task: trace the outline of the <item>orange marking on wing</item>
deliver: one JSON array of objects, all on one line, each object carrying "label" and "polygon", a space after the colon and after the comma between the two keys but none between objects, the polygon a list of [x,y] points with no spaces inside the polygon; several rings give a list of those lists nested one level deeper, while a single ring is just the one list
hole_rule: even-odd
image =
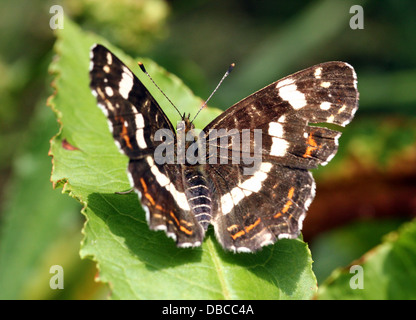
[{"label": "orange marking on wing", "polygon": [[286,213],[289,209],[290,207],[293,203],[290,199],[285,205],[282,210],[282,214]]},{"label": "orange marking on wing", "polygon": [[142,184],[143,190],[146,194],[147,192],[147,187],[146,183],[145,183],[143,178],[140,178],[140,183]]},{"label": "orange marking on wing", "polygon": [[173,211],[171,211],[169,212],[171,217],[172,217],[179,228],[180,230],[189,235],[192,235],[194,231],[186,229],[184,226],[182,226],[177,218],[174,214]]},{"label": "orange marking on wing", "polygon": [[262,218],[258,218],[254,223],[247,227],[245,227],[245,229],[246,233],[247,233],[254,228],[260,223],[261,219]]},{"label": "orange marking on wing", "polygon": [[194,224],[183,219],[182,218],[180,222],[183,224],[189,226],[187,227],[192,227]]},{"label": "orange marking on wing", "polygon": [[133,149],[133,146],[131,144],[130,139],[128,135],[128,131],[127,127],[126,127],[123,122],[122,130],[121,135],[121,136],[126,143],[126,144],[129,149]]},{"label": "orange marking on wing", "polygon": [[153,206],[155,205],[155,202],[152,196],[148,193],[144,193],[144,196],[150,201]]},{"label": "orange marking on wing", "polygon": [[231,235],[232,239],[234,240],[239,237],[245,234],[245,231],[242,230],[233,235]]},{"label": "orange marking on wing", "polygon": [[130,139],[128,135],[128,130],[126,126],[124,125],[125,119],[121,116],[115,116],[115,120],[121,124],[122,126],[121,138],[124,140],[126,144],[129,149],[133,149],[132,145],[131,144]]},{"label": "orange marking on wing", "polygon": [[277,218],[281,216],[281,215],[286,213],[290,208],[293,203],[291,199],[292,199],[294,194],[295,188],[293,187],[291,187],[288,193],[288,195],[287,197],[291,200],[288,200],[281,211],[280,213],[280,211],[274,215],[274,218]]},{"label": "orange marking on wing", "polygon": [[[148,190],[146,183],[145,183],[143,178],[140,178],[140,182],[143,188],[143,193],[145,198],[148,199],[153,206],[155,205],[155,201],[151,195],[147,192]],[[158,207],[159,207],[163,210],[164,209],[159,206],[155,206]],[[159,208],[157,209],[161,210]]]},{"label": "orange marking on wing", "polygon": [[170,215],[174,220],[179,227],[180,224],[178,220],[174,214],[173,211],[168,212],[170,213]]},{"label": "orange marking on wing", "polygon": [[164,208],[159,205],[156,205],[155,208],[161,211],[165,211]]},{"label": "orange marking on wing", "polygon": [[181,231],[185,232],[186,234],[191,235],[193,234],[193,231],[191,230],[186,229],[184,226],[180,225],[179,227]]},{"label": "orange marking on wing", "polygon": [[308,145],[306,151],[303,155],[304,158],[311,158],[312,156],[312,152],[319,148],[318,144],[317,143],[313,138],[313,133],[310,133],[308,139],[307,143]]},{"label": "orange marking on wing", "polygon": [[[261,220],[261,218],[258,218],[254,223],[244,228],[244,230],[240,230],[240,231],[233,235],[231,235],[232,239],[234,240],[239,237],[244,235],[245,234],[249,232],[258,225],[260,224]],[[239,226],[235,225],[233,225],[226,230],[230,231],[229,229],[232,227],[232,228],[236,228]]]},{"label": "orange marking on wing", "polygon": [[282,214],[281,212],[277,212],[273,217],[276,218],[278,218],[283,215]]},{"label": "orange marking on wing", "polygon": [[291,199],[292,199],[292,198],[294,194],[295,188],[293,187],[291,187],[288,193],[288,198]]}]

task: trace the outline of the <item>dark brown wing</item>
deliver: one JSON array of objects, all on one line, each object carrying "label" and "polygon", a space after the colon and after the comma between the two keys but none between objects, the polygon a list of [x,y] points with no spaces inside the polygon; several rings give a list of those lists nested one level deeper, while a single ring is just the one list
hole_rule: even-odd
[{"label": "dark brown wing", "polygon": [[[283,237],[293,238],[299,235],[306,211],[315,194],[314,180],[307,169],[315,168],[320,164],[324,165],[330,161],[337,151],[340,132],[323,127],[309,126],[308,123],[331,123],[344,126],[350,122],[358,107],[358,94],[354,69],[349,64],[342,62],[328,62],[311,67],[275,82],[237,103],[211,122],[204,130],[208,143],[217,148],[217,152],[207,154],[207,175],[214,183],[214,202],[212,222],[219,240],[225,248],[235,251],[254,251]],[[250,150],[252,156],[255,149],[254,138],[254,130],[260,130],[262,138],[260,152],[261,164],[250,177],[242,171],[245,165],[213,165],[221,150],[226,148],[229,160],[233,159],[231,138],[227,145],[219,145],[217,139],[210,139],[210,134],[221,129],[229,131],[235,129],[240,133],[248,128],[251,138],[248,142],[242,141],[240,150]],[[251,155],[240,151],[241,158]]]},{"label": "dark brown wing", "polygon": [[114,139],[120,150],[130,158],[128,171],[131,183],[140,196],[142,204],[146,206],[147,218],[150,228],[154,230],[165,230],[167,235],[175,239],[178,245],[183,247],[200,245],[204,236],[204,230],[196,220],[189,207],[184,190],[180,165],[159,165],[155,159],[155,150],[162,142],[155,139],[156,132],[161,129],[165,129],[171,134],[172,142],[176,140],[174,129],[167,117],[155,100],[133,72],[105,47],[101,45],[95,45],[91,50],[90,85],[91,89],[108,120]]}]

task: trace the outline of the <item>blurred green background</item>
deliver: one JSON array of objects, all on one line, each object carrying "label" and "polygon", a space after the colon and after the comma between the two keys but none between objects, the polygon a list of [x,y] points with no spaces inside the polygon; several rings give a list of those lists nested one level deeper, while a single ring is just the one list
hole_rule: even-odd
[{"label": "blurred green background", "polygon": [[[48,67],[53,58],[54,33],[49,24],[51,18],[50,7],[57,4],[62,6],[66,15],[81,25],[83,29],[99,34],[131,55],[148,57],[179,77],[202,99],[208,96],[231,62],[236,62],[236,68],[210,102],[212,106],[225,109],[246,96],[281,77],[320,62],[338,60],[349,62],[357,69],[360,106],[353,122],[343,131],[338,154],[329,165],[314,172],[317,182],[317,196],[304,223],[303,234],[311,249],[318,284],[322,283],[336,267],[346,266],[382,241],[383,236],[416,215],[416,2],[408,0],[396,1],[388,0],[349,1],[333,0],[307,1],[246,0],[214,1],[201,0],[193,1],[73,0],[63,1],[19,0],[21,1],[0,1],[0,299],[95,299],[108,297],[108,287],[94,281],[96,271],[95,262],[80,259],[78,253],[84,217],[80,213],[81,206],[73,199],[52,188],[50,180],[51,159],[48,155],[49,141],[60,129],[52,112],[46,105],[47,98],[53,93]],[[49,285],[49,268],[57,263],[65,269],[65,290],[50,290]],[[350,20],[354,15],[349,9],[357,3],[364,9],[364,29],[350,29]]]}]

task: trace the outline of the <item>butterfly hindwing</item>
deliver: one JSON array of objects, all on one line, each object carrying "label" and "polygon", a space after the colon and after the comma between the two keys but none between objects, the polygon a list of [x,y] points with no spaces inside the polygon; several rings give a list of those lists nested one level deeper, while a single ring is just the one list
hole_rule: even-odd
[{"label": "butterfly hindwing", "polygon": [[139,194],[141,199],[141,203],[145,206],[146,216],[150,229],[155,230],[161,230],[165,231],[167,235],[175,240],[178,246],[183,247],[188,247],[199,246],[202,242],[205,232],[204,228],[198,222],[188,202],[183,184],[181,168],[177,165],[159,165],[155,163],[152,157],[149,155],[143,159],[130,161],[128,169],[131,183]]},{"label": "butterfly hindwing", "polygon": [[234,165],[227,166],[215,165],[208,169],[208,173],[217,176],[214,183],[216,191],[220,196],[216,198],[213,208],[214,214],[212,222],[215,228],[217,238],[224,248],[232,251],[245,252],[251,252],[259,250],[264,246],[283,238],[294,238],[299,235],[305,213],[315,194],[315,185],[311,173],[305,170],[282,167],[277,168],[270,162],[263,161],[257,171],[252,175],[244,175],[242,166]]}]

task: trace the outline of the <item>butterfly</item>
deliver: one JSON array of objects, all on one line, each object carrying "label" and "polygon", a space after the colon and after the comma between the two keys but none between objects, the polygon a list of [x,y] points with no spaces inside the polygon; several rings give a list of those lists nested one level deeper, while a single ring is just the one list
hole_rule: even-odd
[{"label": "butterfly", "polygon": [[[183,139],[195,129],[188,115],[182,114],[176,131],[161,107],[142,83],[125,64],[104,46],[97,44],[92,47],[90,54],[90,87],[100,107],[108,119],[113,138],[123,154],[130,158],[127,170],[131,184],[141,200],[150,229],[165,231],[167,235],[175,240],[178,247],[195,247],[201,245],[209,225],[213,225],[216,237],[224,249],[235,252],[254,252],[283,238],[295,238],[299,236],[307,210],[315,195],[315,182],[309,170],[328,163],[337,151],[340,132],[320,126],[311,126],[310,123],[328,123],[344,126],[351,121],[358,107],[357,77],[353,67],[347,63],[337,61],[322,63],[295,73],[275,82],[256,92],[232,106],[212,121],[193,139]],[[156,155],[161,146],[172,152],[170,160],[178,160],[198,141],[205,141],[205,147],[197,152],[200,161],[194,163],[185,157],[184,161],[161,161]],[[171,135],[169,144],[157,135],[162,131]],[[257,158],[249,158],[257,151]],[[258,159],[250,162],[245,159]]]}]

